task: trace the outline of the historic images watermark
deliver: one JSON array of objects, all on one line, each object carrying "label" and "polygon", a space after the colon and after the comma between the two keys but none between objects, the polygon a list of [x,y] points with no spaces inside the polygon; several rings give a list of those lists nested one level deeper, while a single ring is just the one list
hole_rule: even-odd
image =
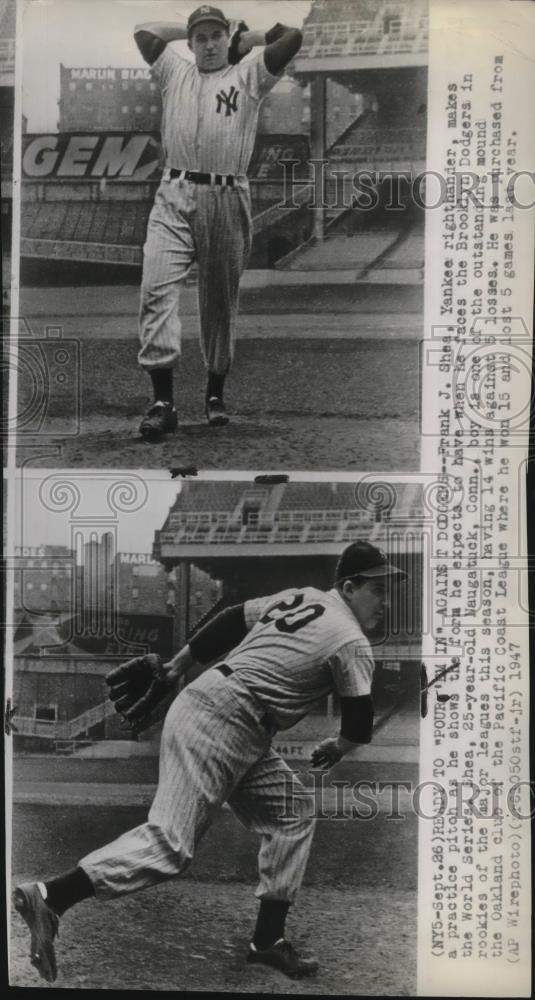
[{"label": "historic images watermark", "polygon": [[[303,162],[296,159],[282,159],[278,161],[282,168],[283,194],[280,206],[291,210],[303,207],[296,194],[307,186],[312,189],[309,205],[311,209],[355,208],[361,211],[371,211],[379,207],[387,211],[402,211],[410,203],[421,209],[437,209],[449,205],[457,213],[469,206],[492,213],[507,208],[530,209],[535,206],[535,172],[524,170],[514,170],[508,173],[498,169],[482,174],[469,170],[452,169],[447,175],[433,170],[424,170],[416,173],[411,170],[378,170],[362,169],[351,171],[344,168],[334,170],[327,159],[312,158],[307,161],[309,169],[308,177],[296,176],[297,169],[303,171]],[[462,225],[462,216],[456,218],[456,225]]]},{"label": "historic images watermark", "polygon": [[[294,772],[304,782],[299,792],[285,771],[280,775],[287,789],[281,815],[297,816],[305,806],[319,819],[372,821],[379,816],[388,820],[405,821],[409,815],[423,820],[435,822],[447,816],[449,828],[456,821],[496,821],[496,826],[482,835],[486,842],[489,838],[495,848],[503,844],[503,824],[507,822],[522,823],[535,817],[535,783],[514,778],[509,784],[489,778],[484,784],[477,783],[468,777],[413,782],[409,780],[361,780],[351,781],[332,777],[328,772],[311,768]],[[433,761],[434,772],[441,775],[455,764],[438,757]],[[445,842],[445,833],[439,822],[436,834],[436,843]],[[459,851],[466,849],[460,844]]]}]

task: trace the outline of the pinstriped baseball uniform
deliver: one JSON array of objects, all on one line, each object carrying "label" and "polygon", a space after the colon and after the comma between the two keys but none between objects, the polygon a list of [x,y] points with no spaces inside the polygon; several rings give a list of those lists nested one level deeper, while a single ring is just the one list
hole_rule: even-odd
[{"label": "pinstriped baseball uniform", "polygon": [[[195,64],[182,58],[168,44],[151,68],[163,94],[162,141],[166,168],[150,215],[145,246],[140,308],[140,340],[139,363],[146,369],[172,367],[180,353],[180,325],[178,310],[180,284],[196,260],[199,268],[199,302],[202,351],[208,370],[225,375],[232,359],[234,330],[239,298],[239,282],[250,252],[252,232],[250,194],[246,173],[253,152],[260,102],[279,79],[266,69],[262,52],[250,60],[212,72],[200,72]],[[169,168],[235,176],[235,186],[201,184],[169,176]]]},{"label": "pinstriped baseball uniform", "polygon": [[207,671],[177,696],[166,717],[161,741],[159,785],[147,822],[79,862],[92,881],[97,896],[106,897],[140,889],[181,873],[191,861],[197,844],[221,804],[226,800],[241,821],[261,836],[257,897],[293,901],[302,882],[315,828],[311,804],[302,785],[270,745],[274,731],[290,727],[328,693],[335,690],[342,696],[362,695],[370,692],[373,667],[371,649],[352,613],[337,592],[305,588],[250,601],[244,605],[248,635],[225,661],[232,672],[227,678],[215,668]]}]

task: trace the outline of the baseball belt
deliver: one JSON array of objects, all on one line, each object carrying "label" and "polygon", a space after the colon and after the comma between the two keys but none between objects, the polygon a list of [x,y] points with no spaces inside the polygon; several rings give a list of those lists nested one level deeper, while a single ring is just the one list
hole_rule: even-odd
[{"label": "baseball belt", "polygon": [[173,168],[169,168],[169,177],[172,179],[184,179],[195,183],[233,187],[235,182],[234,175],[184,170],[180,170]]},{"label": "baseball belt", "polygon": [[[261,725],[269,735],[273,735],[278,730],[273,719],[269,713],[265,713],[259,720]],[[233,674],[233,670],[225,663],[221,663],[214,668],[226,678]]]}]

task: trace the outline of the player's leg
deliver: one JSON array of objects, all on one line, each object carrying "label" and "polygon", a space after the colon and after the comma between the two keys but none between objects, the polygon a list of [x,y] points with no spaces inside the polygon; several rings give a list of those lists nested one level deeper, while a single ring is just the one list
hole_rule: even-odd
[{"label": "player's leg", "polygon": [[28,924],[31,936],[31,961],[43,978],[52,982],[56,977],[54,946],[60,916],[69,908],[84,899],[93,896],[102,899],[112,898],[157,884],[184,871],[191,861],[197,844],[209,825],[217,809],[265,747],[265,733],[251,731],[246,720],[243,724],[235,717],[235,701],[222,695],[221,704],[210,700],[204,692],[201,698],[190,685],[173,703],[167,715],[161,739],[159,785],[147,821],[83,858],[76,868],[50,880],[22,884],[14,891],[14,906]]},{"label": "player's leg", "polygon": [[315,827],[314,800],[285,762],[273,750],[269,750],[246,774],[230,798],[229,803],[242,823],[262,836],[259,854],[259,871],[260,879],[257,895],[260,899],[258,918],[248,956],[249,961],[274,966],[294,978],[315,974],[318,966],[316,959],[300,957],[289,942],[285,940],[285,922],[289,908],[296,896],[305,872]]},{"label": "player's leg", "polygon": [[204,188],[198,201],[199,209],[195,222],[195,234],[199,265],[198,293],[201,330],[201,347],[208,374],[205,400],[207,420],[214,427],[228,422],[223,397],[225,380],[231,366],[234,348],[234,339],[239,299],[239,282],[250,254],[252,231],[248,188],[238,186],[230,188],[216,186]]},{"label": "player's leg", "polygon": [[261,736],[256,747],[249,732],[240,727],[234,702],[228,696],[219,703],[204,690],[200,692],[191,684],[173,702],[167,714],[161,736],[158,787],[146,823],[125,834],[109,845],[89,855],[80,863],[93,882],[97,896],[105,898],[144,888],[181,873],[191,862],[196,846],[221,804],[261,752]]},{"label": "player's leg", "polygon": [[139,363],[150,375],[153,392],[153,402],[140,426],[140,433],[147,440],[158,440],[162,434],[177,429],[177,420],[173,396],[173,370],[180,354],[180,339],[181,327],[178,310],[181,283],[192,266],[195,251],[189,217],[193,204],[187,189],[181,181],[164,179],[158,190],[149,219],[144,251],[139,317],[139,329],[141,345],[138,356]]}]

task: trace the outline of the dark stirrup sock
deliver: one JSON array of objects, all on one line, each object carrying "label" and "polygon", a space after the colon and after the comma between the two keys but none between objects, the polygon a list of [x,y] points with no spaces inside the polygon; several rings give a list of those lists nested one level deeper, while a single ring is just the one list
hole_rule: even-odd
[{"label": "dark stirrup sock", "polygon": [[281,900],[261,899],[257,921],[252,941],[257,950],[264,950],[269,948],[278,940],[284,937],[286,919],[290,905],[288,901]]},{"label": "dark stirrup sock", "polygon": [[226,378],[226,374],[221,374],[210,372],[208,374],[208,380],[206,392],[206,401],[212,397],[216,397],[222,400],[225,380]]},{"label": "dark stirrup sock", "polygon": [[46,901],[59,917],[69,908],[84,899],[95,895],[93,884],[84,870],[79,866],[65,873],[44,883],[46,894]]},{"label": "dark stirrup sock", "polygon": [[163,368],[148,371],[151,378],[155,402],[160,401],[169,403],[173,405],[173,368]]}]

